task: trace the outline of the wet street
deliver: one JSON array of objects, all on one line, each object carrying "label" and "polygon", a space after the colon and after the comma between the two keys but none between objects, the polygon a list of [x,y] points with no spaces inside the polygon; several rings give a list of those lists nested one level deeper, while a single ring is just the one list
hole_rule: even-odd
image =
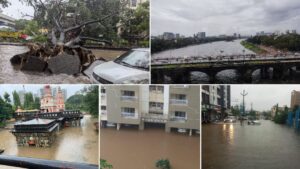
[{"label": "wet street", "polygon": [[294,131],[295,130],[284,125],[278,125],[271,121],[262,120],[262,125],[250,126],[245,123],[242,127],[240,123],[232,124],[216,124],[202,125],[202,154],[203,158],[202,159],[203,169],[290,169],[299,168],[300,164],[299,158],[300,156],[300,134]]},{"label": "wet street", "polygon": [[163,158],[165,159],[169,159],[171,164],[172,169],[200,169],[200,140],[199,135],[190,137],[189,136],[173,132],[171,133],[165,133],[164,129],[160,128],[151,128],[140,131],[135,128],[122,128],[118,131],[114,128],[101,128],[100,135],[100,151],[101,153],[100,158],[108,161],[108,163],[112,164],[114,169],[156,169],[155,165],[156,161]]},{"label": "wet street", "polygon": [[58,132],[55,142],[52,146],[48,148],[32,147],[23,147],[17,146],[15,136],[9,132],[9,130],[0,129],[0,148],[5,149],[4,155],[11,155],[23,157],[41,158],[42,159],[55,160],[87,163],[94,164],[98,164],[98,144],[98,133],[95,131],[93,123],[98,120],[93,118],[89,115],[85,115],[81,122],[81,127],[68,127],[63,129]]}]

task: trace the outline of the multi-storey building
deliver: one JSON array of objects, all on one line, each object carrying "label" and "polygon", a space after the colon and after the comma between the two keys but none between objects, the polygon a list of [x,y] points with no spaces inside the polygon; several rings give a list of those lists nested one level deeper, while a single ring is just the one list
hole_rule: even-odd
[{"label": "multi-storey building", "polygon": [[204,122],[208,122],[223,119],[230,108],[231,103],[230,96],[230,86],[228,85],[203,85],[202,88],[202,95],[201,93],[202,99],[202,121]]},{"label": "multi-storey building", "polygon": [[290,108],[292,109],[296,106],[300,106],[300,91],[293,90],[291,93],[291,102],[290,106],[292,106]]},{"label": "multi-storey building", "polygon": [[173,128],[182,131],[192,133],[200,128],[200,86],[178,85],[174,86],[162,85],[127,85],[125,86],[105,86],[101,88],[101,122],[105,124],[110,123],[116,124],[118,131],[122,125],[137,125],[141,131],[145,128],[145,124],[150,123],[164,124],[166,132],[170,132]]}]

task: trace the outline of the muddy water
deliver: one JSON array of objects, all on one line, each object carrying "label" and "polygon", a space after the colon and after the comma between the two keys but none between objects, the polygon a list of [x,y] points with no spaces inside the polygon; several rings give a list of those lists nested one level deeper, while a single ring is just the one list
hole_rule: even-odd
[{"label": "muddy water", "polygon": [[189,136],[176,133],[165,133],[164,129],[146,129],[142,132],[137,129],[120,128],[120,132],[113,128],[102,128],[100,132],[100,158],[106,160],[113,165],[114,169],[156,169],[155,164],[156,161],[162,158],[166,158],[170,160],[172,169],[200,169],[200,140],[199,135],[190,137]]},{"label": "muddy water", "polygon": [[98,150],[99,145],[98,140],[98,133],[94,129],[93,123],[98,120],[93,118],[89,115],[85,115],[81,122],[81,127],[69,127],[63,129],[57,133],[57,137],[54,144],[49,148],[23,147],[18,147],[16,143],[15,137],[7,130],[0,130],[0,147],[5,149],[4,155],[11,155],[23,157],[42,158],[40,159],[57,160],[75,162],[80,162],[94,164],[98,164]]},{"label": "muddy water", "polygon": [[87,77],[83,75],[75,76],[63,74],[56,75],[52,75],[48,73],[33,72],[27,71],[20,71],[19,69],[15,68],[11,65],[10,60],[14,55],[23,53],[28,51],[28,48],[24,46],[16,46],[0,45],[0,83],[21,84],[59,84],[64,83],[68,84],[81,83],[91,83],[91,81]]},{"label": "muddy water", "polygon": [[295,130],[284,125],[278,125],[271,121],[261,120],[262,124],[259,126],[250,126],[246,124],[242,126],[238,123],[234,124],[204,125],[202,127],[202,159],[203,169],[280,169],[294,169],[299,168],[300,164],[299,158],[300,156],[300,133],[295,131]]}]

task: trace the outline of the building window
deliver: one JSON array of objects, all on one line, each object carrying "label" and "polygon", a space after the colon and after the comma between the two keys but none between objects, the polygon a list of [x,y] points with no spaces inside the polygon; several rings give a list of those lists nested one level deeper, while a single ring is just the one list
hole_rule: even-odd
[{"label": "building window", "polygon": [[136,7],[137,5],[137,0],[131,0],[131,5],[132,7]]},{"label": "building window", "polygon": [[149,88],[151,92],[152,91],[163,92],[164,91],[164,87],[162,86],[151,85]]},{"label": "building window", "polygon": [[185,94],[171,94],[171,96],[170,103],[173,104],[187,104],[188,103],[187,98]]},{"label": "building window", "polygon": [[106,89],[102,88],[101,89],[101,93],[104,93],[102,94],[106,93]]},{"label": "building window", "polygon": [[125,90],[123,91],[122,92],[122,96],[135,96],[135,92],[133,91],[129,91]]},{"label": "building window", "polygon": [[186,115],[186,112],[179,111],[175,111],[174,115],[176,116],[174,117],[184,117],[185,119]]},{"label": "building window", "polygon": [[186,121],[187,120],[186,116],[186,112],[180,111],[176,111],[172,114],[174,115],[169,119],[172,121]]},{"label": "building window", "polygon": [[124,117],[135,117],[135,108],[123,107],[121,109],[121,116]]},{"label": "building window", "polygon": [[106,110],[106,106],[101,106],[101,110]]}]

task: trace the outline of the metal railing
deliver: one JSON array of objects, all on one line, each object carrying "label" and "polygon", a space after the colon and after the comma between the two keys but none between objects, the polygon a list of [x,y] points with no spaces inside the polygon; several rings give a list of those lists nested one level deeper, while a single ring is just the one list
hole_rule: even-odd
[{"label": "metal railing", "polygon": [[138,113],[122,112],[121,111],[121,116],[127,118],[138,118]]},{"label": "metal railing", "polygon": [[135,96],[130,96],[122,95],[121,98],[121,100],[128,100],[132,101],[137,100],[137,97]]},{"label": "metal railing", "polygon": [[188,104],[188,100],[176,99],[170,99],[170,104],[174,104],[187,105]]},{"label": "metal railing", "polygon": [[185,121],[188,119],[185,117],[175,116],[171,116],[170,119],[172,121]]},{"label": "metal railing", "polygon": [[61,168],[68,169],[97,169],[99,168],[98,165],[82,163],[74,162],[69,162],[53,160],[48,160],[32,158],[23,157],[9,156],[5,155],[1,155],[0,158],[0,165],[2,165],[14,167],[28,168],[33,169],[63,169]]}]

